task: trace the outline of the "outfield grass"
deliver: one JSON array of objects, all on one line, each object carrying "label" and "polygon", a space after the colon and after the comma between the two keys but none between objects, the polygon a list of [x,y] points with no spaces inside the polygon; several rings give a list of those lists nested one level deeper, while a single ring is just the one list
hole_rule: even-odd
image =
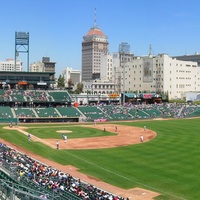
[{"label": "outfield grass", "polygon": [[[149,142],[140,144],[123,147],[107,149],[85,150],[60,150],[59,152],[38,142],[28,144],[26,136],[15,131],[7,130],[2,129],[3,125],[0,126],[0,137],[16,144],[40,155],[64,165],[70,164],[79,168],[81,172],[88,174],[116,186],[127,189],[135,187],[141,187],[161,193],[157,200],[172,200],[181,199],[194,200],[199,199],[200,193],[199,187],[200,183],[200,159],[200,119],[181,119],[177,120],[147,121],[120,123],[125,125],[142,127],[146,125],[148,129],[154,130],[157,134],[157,137]],[[64,129],[73,131],[73,137],[83,137],[83,131],[89,138],[93,135],[101,135],[102,131],[80,127],[67,125],[64,127],[59,127],[59,131]],[[48,137],[58,129],[58,124],[56,128],[52,125],[48,125],[48,129],[43,125],[31,125],[32,128],[28,129],[30,133],[42,138],[46,137],[43,132],[48,133]]]}]

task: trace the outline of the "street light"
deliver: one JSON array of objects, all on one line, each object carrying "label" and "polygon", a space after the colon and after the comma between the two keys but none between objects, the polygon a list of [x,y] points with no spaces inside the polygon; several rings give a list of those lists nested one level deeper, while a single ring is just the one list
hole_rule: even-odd
[{"label": "street light", "polygon": [[121,55],[123,55],[122,59],[123,57],[123,100],[122,105],[125,106],[125,53],[129,53],[130,51],[130,45],[128,43],[124,42],[122,42],[119,46],[120,59],[120,63],[122,62]]}]

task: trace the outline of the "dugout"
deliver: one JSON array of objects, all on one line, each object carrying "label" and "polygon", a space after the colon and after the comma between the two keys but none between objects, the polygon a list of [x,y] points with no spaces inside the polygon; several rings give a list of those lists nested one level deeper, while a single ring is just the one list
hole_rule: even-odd
[{"label": "dugout", "polygon": [[48,118],[18,118],[18,122],[21,123],[65,123],[74,122],[78,122],[80,121],[78,116],[76,119],[75,117],[68,117],[66,118],[62,117],[56,118],[50,117],[52,118],[46,117]]}]

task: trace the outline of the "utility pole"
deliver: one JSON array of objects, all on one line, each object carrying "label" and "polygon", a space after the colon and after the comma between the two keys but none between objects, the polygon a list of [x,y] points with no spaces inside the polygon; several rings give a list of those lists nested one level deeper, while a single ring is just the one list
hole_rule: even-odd
[{"label": "utility pole", "polygon": [[[125,106],[125,62],[126,58],[125,57],[126,53],[130,53],[130,45],[128,43],[124,42],[122,42],[119,46],[120,62],[121,66],[123,69],[123,98],[122,105]],[[123,67],[122,64],[122,60],[123,62]]]}]

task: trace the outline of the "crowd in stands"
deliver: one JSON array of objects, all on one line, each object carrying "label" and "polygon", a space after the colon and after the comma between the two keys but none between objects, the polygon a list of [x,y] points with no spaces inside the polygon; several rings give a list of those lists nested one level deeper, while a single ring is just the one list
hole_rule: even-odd
[{"label": "crowd in stands", "polygon": [[192,113],[193,113],[198,110],[198,107],[196,106],[191,106],[189,107],[185,105],[185,107],[184,105],[180,111],[180,118],[182,118],[186,117]]},{"label": "crowd in stands", "polygon": [[10,89],[6,90],[0,90],[0,99],[6,102],[18,101],[23,102],[54,102],[55,100],[56,99],[53,99],[58,97],[57,101],[64,101],[71,100],[69,95],[67,91],[62,92],[56,91],[58,92],[54,92],[46,90],[21,90],[13,89]]},{"label": "crowd in stands", "polygon": [[[29,100],[33,103],[26,105],[30,107],[23,107],[22,104],[15,104],[11,114],[0,109],[0,111],[4,111],[0,114],[0,118],[13,118],[12,114],[13,115],[19,118],[40,118],[45,117],[52,118],[59,117],[57,118],[66,117],[77,117],[81,115],[81,118],[87,121],[92,121],[98,118],[104,118],[108,120],[128,120],[133,119],[156,118],[160,117],[162,118],[171,117],[175,118],[179,117],[183,118],[200,107],[193,105],[191,106],[187,104],[179,103],[142,104],[137,104],[127,103],[124,105],[120,105],[115,102],[108,105],[104,103],[92,103],[88,105],[80,105],[76,108],[70,107],[76,109],[77,112],[68,109],[60,111],[56,109],[56,106],[64,106],[62,105],[54,105],[54,108],[50,103],[47,108],[41,104],[35,104],[36,101],[42,102],[46,102],[50,100],[55,100],[57,95],[58,99],[66,100],[67,95],[63,92],[54,92],[30,90],[17,90],[9,89],[9,90],[2,91],[6,93],[1,93],[1,96],[10,101],[13,99],[17,101]],[[22,109],[18,110],[18,107]],[[80,115],[74,113],[79,113]],[[52,107],[52,109],[49,108]],[[30,110],[27,109],[30,108]]]},{"label": "crowd in stands", "polygon": [[8,91],[4,91],[6,92],[4,93],[5,92],[1,93],[1,99],[2,97],[5,102],[10,101],[10,98],[11,90],[6,90]]},{"label": "crowd in stands", "polygon": [[25,118],[36,117],[33,112],[31,108],[27,108],[23,109],[19,108],[15,107],[17,108],[14,108],[15,114],[16,112],[16,117],[19,118]]},{"label": "crowd in stands", "polygon": [[[188,108],[189,107],[184,104],[167,103],[159,104],[140,104],[136,105],[134,104],[128,103],[124,106],[120,105],[114,106],[113,105],[107,106],[108,105],[105,106],[101,104],[99,105],[102,110],[109,115],[110,115],[122,114],[126,116],[131,114],[132,118],[147,118],[166,117],[179,117],[179,113],[181,108],[184,107],[184,108]],[[195,105],[193,110],[192,109],[188,110],[191,112],[196,109],[197,108],[199,108],[196,106]],[[188,111],[186,115],[183,115],[185,116],[189,113]],[[132,112],[130,111],[134,111],[134,113]]]},{"label": "crowd in stands", "polygon": [[38,92],[35,90],[26,90],[28,91],[24,91],[24,95],[28,97],[27,98],[31,100],[32,101],[43,101],[41,102],[45,101],[48,101],[47,93],[43,91],[39,92]]},{"label": "crowd in stands", "polygon": [[110,193],[94,186],[88,183],[82,182],[80,179],[72,177],[70,174],[62,172],[56,169],[41,163],[35,160],[28,156],[21,153],[16,150],[9,147],[4,144],[0,143],[0,157],[1,165],[4,167],[5,163],[16,167],[17,180],[19,184],[26,179],[28,183],[30,181],[40,187],[45,188],[48,190],[53,191],[58,194],[63,194],[66,192],[72,193],[85,200],[124,200],[124,198]]}]

